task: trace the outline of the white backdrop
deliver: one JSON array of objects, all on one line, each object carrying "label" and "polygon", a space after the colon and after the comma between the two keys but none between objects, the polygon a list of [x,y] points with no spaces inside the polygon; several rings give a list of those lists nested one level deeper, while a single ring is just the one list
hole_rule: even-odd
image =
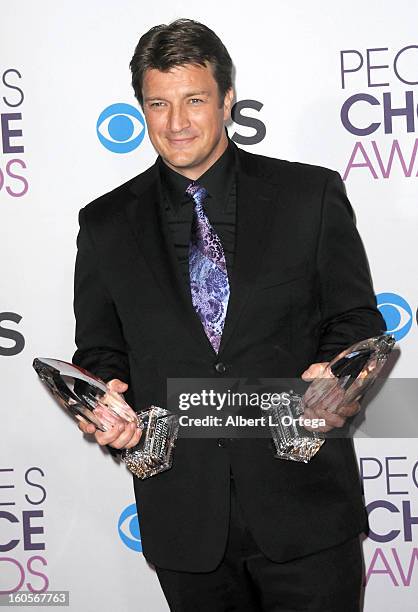
[{"label": "white backdrop", "polygon": [[[157,612],[168,610],[153,572],[141,555],[130,474],[94,444],[87,442],[48,396],[30,366],[35,355],[70,359],[75,349],[72,292],[78,210],[90,200],[139,173],[154,161],[155,154],[147,136],[130,152],[114,153],[99,140],[95,126],[103,109],[122,102],[137,107],[130,84],[129,61],[140,35],[154,25],[182,17],[196,18],[213,28],[225,43],[235,63],[237,112],[228,132],[238,145],[257,153],[332,167],[343,174],[369,258],[376,291],[389,326],[397,332],[401,354],[391,376],[412,377],[416,376],[417,340],[416,240],[418,227],[417,150],[418,41],[416,35],[418,6],[404,0],[339,3],[236,1],[198,9],[195,2],[162,0],[152,5],[131,1],[19,1],[19,13],[11,2],[1,6],[0,106],[2,138],[0,169],[1,251],[0,354],[2,397],[0,452],[0,592],[58,590],[70,590],[70,610],[139,610]],[[416,610],[418,594],[418,498],[417,440],[365,440],[356,441],[374,535],[364,543],[367,578],[365,612],[387,609]],[[341,108],[351,104],[347,117],[353,127],[341,121]],[[128,142],[127,147],[141,129],[138,123]],[[407,108],[393,116],[389,108]]]}]

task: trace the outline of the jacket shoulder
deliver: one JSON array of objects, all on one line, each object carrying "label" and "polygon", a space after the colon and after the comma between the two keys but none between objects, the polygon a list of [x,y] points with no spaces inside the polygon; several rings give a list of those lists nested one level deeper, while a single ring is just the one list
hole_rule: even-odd
[{"label": "jacket shoulder", "polygon": [[285,180],[293,182],[296,181],[296,184],[313,183],[323,183],[327,181],[332,177],[339,176],[338,172],[332,169],[323,166],[271,157],[246,151],[239,149],[242,163],[244,167],[251,168],[251,172],[263,175],[272,182],[281,183]]},{"label": "jacket shoulder", "polygon": [[[273,184],[282,196],[282,201],[296,209],[300,210],[300,214],[305,214],[307,210],[322,214],[324,202],[340,202],[352,218],[354,217],[353,209],[348,199],[344,183],[338,171],[323,166],[280,159],[252,153],[239,149],[239,157],[241,166],[245,171]],[[325,193],[332,195],[325,200]]]},{"label": "jacket shoulder", "polygon": [[100,216],[101,218],[112,214],[120,210],[121,206],[133,197],[133,190],[143,190],[155,176],[155,165],[148,168],[139,174],[113,189],[103,194],[91,201],[81,208],[80,213],[84,215],[89,219],[95,220]]}]

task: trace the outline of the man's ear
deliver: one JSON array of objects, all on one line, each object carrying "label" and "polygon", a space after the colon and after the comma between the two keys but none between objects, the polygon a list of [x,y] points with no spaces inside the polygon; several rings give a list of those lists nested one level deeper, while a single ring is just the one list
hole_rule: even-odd
[{"label": "man's ear", "polygon": [[224,118],[225,122],[230,117],[232,104],[234,96],[234,92],[232,87],[226,91],[223,104]]}]

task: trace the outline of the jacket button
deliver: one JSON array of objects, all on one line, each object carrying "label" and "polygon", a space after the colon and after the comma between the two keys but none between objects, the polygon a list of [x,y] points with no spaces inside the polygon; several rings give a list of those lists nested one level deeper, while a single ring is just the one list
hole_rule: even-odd
[{"label": "jacket button", "polygon": [[222,374],[226,372],[226,365],[222,362],[217,362],[214,366],[216,372],[220,374]]},{"label": "jacket button", "polygon": [[226,448],[226,440],[221,438],[222,439],[218,439],[217,442],[218,447],[224,448],[225,446]]}]

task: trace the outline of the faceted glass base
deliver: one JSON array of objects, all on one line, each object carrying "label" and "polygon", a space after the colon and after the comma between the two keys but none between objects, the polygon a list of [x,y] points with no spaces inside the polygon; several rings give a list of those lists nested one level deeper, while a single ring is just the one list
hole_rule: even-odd
[{"label": "faceted glass base", "polygon": [[143,432],[139,444],[135,447],[131,449],[126,449],[122,451],[121,458],[133,474],[139,478],[144,479],[170,469],[172,465],[173,455],[173,451],[178,432],[179,425],[177,416],[170,413],[163,408],[152,406],[150,409],[139,413],[138,418],[143,427]]},{"label": "faceted glass base", "polygon": [[324,442],[319,433],[306,430],[300,423],[299,419],[303,414],[302,396],[296,394],[291,391],[288,395],[288,399],[286,403],[279,403],[269,408],[267,412],[269,419],[272,436],[276,451],[275,457],[300,462],[308,463],[311,459],[318,451]]},{"label": "faceted glass base", "polygon": [[275,439],[276,447],[276,452],[275,457],[294,461],[308,463],[319,450],[325,441],[322,439],[315,439],[303,437],[295,438],[292,442],[288,443],[281,442],[280,444],[277,444]]}]

